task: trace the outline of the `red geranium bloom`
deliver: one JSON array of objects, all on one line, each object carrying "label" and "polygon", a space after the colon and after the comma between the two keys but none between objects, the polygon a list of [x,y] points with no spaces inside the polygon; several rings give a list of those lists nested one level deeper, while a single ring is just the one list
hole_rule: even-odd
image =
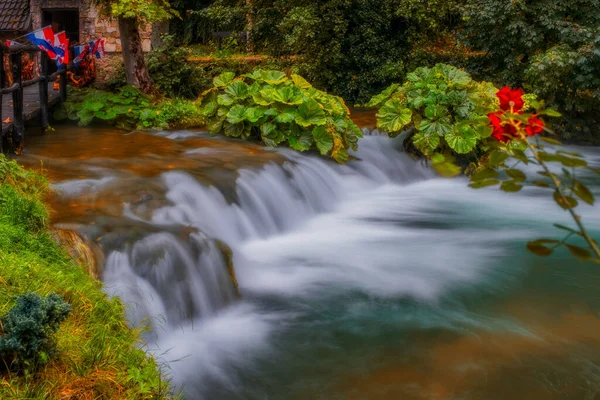
[{"label": "red geranium bloom", "polygon": [[516,112],[521,110],[524,106],[523,93],[522,89],[511,89],[507,86],[502,89],[496,94],[500,102],[500,106],[502,110]]},{"label": "red geranium bloom", "polygon": [[507,121],[502,121],[501,117],[503,114],[501,111],[493,113],[488,114],[488,118],[490,119],[490,123],[493,128],[492,137],[501,142],[506,143],[513,138],[517,136],[517,127]]},{"label": "red geranium bloom", "polygon": [[532,136],[533,136],[542,132],[545,125],[543,121],[539,119],[536,115],[533,115],[532,117],[528,119],[528,126],[526,127],[526,131],[527,135]]}]

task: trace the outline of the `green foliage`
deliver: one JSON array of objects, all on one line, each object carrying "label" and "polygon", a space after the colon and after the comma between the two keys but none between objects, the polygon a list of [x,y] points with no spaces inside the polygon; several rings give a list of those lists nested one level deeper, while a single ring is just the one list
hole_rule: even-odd
[{"label": "green foliage", "polygon": [[351,121],[348,109],[340,97],[333,96],[314,88],[303,78],[297,75],[289,76],[282,72],[257,69],[251,73],[236,77],[233,72],[225,72],[214,79],[214,87],[203,94],[201,101],[204,115],[208,118],[211,133],[222,133],[231,137],[260,140],[268,146],[275,147],[286,142],[291,148],[300,151],[306,151],[315,146],[322,155],[329,155],[341,164],[346,162],[349,148],[356,149],[358,137],[362,137],[360,129]]},{"label": "green foliage", "polygon": [[69,97],[69,101],[63,104],[53,115],[57,120],[69,119],[77,121],[82,125],[87,125],[96,120],[103,120],[124,129],[160,129],[201,126],[204,120],[199,110],[193,102],[181,99],[154,101],[149,97],[133,87],[128,86],[119,89],[117,93],[106,92],[94,89],[84,89],[72,92]]},{"label": "green foliage", "polygon": [[113,17],[134,18],[146,23],[151,23],[163,21],[180,15],[171,6],[168,0],[93,0],[93,3],[100,8],[101,12],[105,15]]},{"label": "green foliage", "polygon": [[436,153],[447,155],[467,155],[476,154],[485,148],[485,140],[491,135],[491,130],[488,126],[487,114],[497,109],[497,101],[495,95],[497,90],[491,83],[474,81],[466,72],[444,64],[439,64],[432,68],[419,68],[407,75],[407,82],[401,86],[397,84],[392,85],[370,101],[369,106],[379,107],[377,117],[378,128],[386,132],[393,138],[411,127],[413,131],[406,140],[422,154],[430,158]]},{"label": "green foliage", "polygon": [[[297,72],[315,84],[354,103],[363,103],[394,81],[404,79],[406,67],[412,60],[411,49],[425,37],[433,39],[447,32],[455,25],[456,1],[354,0],[328,0],[316,2],[307,0],[291,1],[255,0],[246,3],[230,0],[217,0],[207,7],[205,2],[200,0],[196,3],[203,9],[191,17],[202,13],[204,24],[214,24],[216,30],[250,32],[256,51],[261,51],[274,55],[297,55]],[[194,0],[181,0],[189,5]]]},{"label": "green foliage", "polygon": [[52,335],[58,330],[60,323],[64,321],[72,310],[72,307],[56,294],[52,293],[44,298],[35,293],[28,293],[20,296],[16,299],[16,304],[2,319],[2,324],[0,340],[0,356],[6,365],[10,366],[14,363],[19,366],[32,365],[47,361],[48,356],[55,350],[55,342]]},{"label": "green foliage", "polygon": [[184,47],[176,46],[175,36],[170,35],[163,36],[164,46],[158,49],[151,51],[146,57],[146,64],[153,81],[160,93],[169,98],[181,97],[191,99],[195,99],[203,90],[203,70],[190,63],[184,62],[189,54],[189,49]]},{"label": "green foliage", "polygon": [[484,52],[485,56],[473,61],[470,67],[477,76],[515,87],[522,87],[548,101],[548,105],[558,109],[567,117],[555,125],[567,139],[575,135],[581,139],[590,139],[598,127],[594,127],[600,105],[600,9],[597,1],[581,0],[568,1],[556,0],[524,1],[484,0],[471,0],[464,8],[464,27],[461,31],[463,40],[474,49]]},{"label": "green foliage", "polygon": [[45,197],[48,191],[48,185],[46,180],[42,176],[23,169],[15,161],[9,161],[2,155],[0,155],[0,224],[8,224],[22,226],[31,231],[38,231],[47,227],[49,218],[48,212],[42,201]]}]

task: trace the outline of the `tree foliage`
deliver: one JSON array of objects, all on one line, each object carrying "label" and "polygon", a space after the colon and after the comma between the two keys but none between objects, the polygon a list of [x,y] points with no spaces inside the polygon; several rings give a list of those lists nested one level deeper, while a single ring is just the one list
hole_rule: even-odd
[{"label": "tree foliage", "polygon": [[162,21],[179,15],[176,10],[172,8],[169,0],[93,0],[95,4],[105,16],[112,17],[133,18],[143,23],[152,23]]},{"label": "tree foliage", "polygon": [[[461,38],[474,49],[484,51],[486,56],[470,66],[478,76],[512,86],[525,88],[543,98],[573,121],[588,117],[590,113],[597,115],[600,106],[600,3],[596,0],[576,0],[572,1],[552,0],[531,1],[519,0],[514,1],[496,0],[471,0],[464,9],[464,27]],[[563,127],[576,132],[580,129],[589,132],[590,126],[580,126],[580,121]]]},{"label": "tree foliage", "polygon": [[[205,21],[212,21],[216,30],[250,31],[256,50],[276,55],[294,55],[298,57],[297,71],[315,84],[339,95],[352,102],[365,102],[392,82],[403,78],[405,73],[404,65],[410,62],[411,49],[414,44],[422,42],[423,37],[436,38],[456,21],[455,1],[441,1],[429,2],[390,0],[329,0],[316,2],[305,0],[294,1],[254,0],[250,2],[235,0],[216,0],[209,6],[190,15],[201,15]],[[246,27],[248,14],[252,16],[252,27]]]},{"label": "tree foliage", "polygon": [[231,137],[260,140],[268,146],[275,147],[284,143],[299,151],[305,151],[316,147],[322,155],[329,155],[339,163],[345,163],[348,158],[348,148],[356,149],[358,138],[362,136],[360,129],[351,121],[349,111],[344,102],[340,97],[330,95],[315,88],[298,74],[289,76],[282,72],[257,69],[251,73],[236,77],[234,73],[228,72],[222,74],[214,79],[214,87],[203,94],[201,101],[204,115],[208,118],[211,133],[222,133]]}]

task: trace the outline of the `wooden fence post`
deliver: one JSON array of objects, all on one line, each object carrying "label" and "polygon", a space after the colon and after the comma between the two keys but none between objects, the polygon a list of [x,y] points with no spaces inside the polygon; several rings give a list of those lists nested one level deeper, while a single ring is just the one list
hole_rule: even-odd
[{"label": "wooden fence post", "polygon": [[40,107],[40,118],[42,133],[44,133],[49,123],[48,96],[48,72],[48,57],[45,51],[41,51],[39,59],[40,65],[39,71],[40,75],[43,79],[39,83]]},{"label": "wooden fence post", "polygon": [[66,71],[67,73],[67,68],[65,65],[65,69],[58,75],[57,79],[59,79],[59,83],[60,93],[59,91],[60,96],[60,100],[61,102],[65,102],[67,98],[67,76]]},{"label": "wooden fence post", "polygon": [[14,128],[13,139],[15,145],[18,149],[23,140],[24,132],[24,121],[23,98],[22,76],[21,72],[22,68],[21,52],[18,52],[11,55],[12,62],[13,80],[18,86],[17,90],[14,91],[12,95],[13,101],[13,124]]}]

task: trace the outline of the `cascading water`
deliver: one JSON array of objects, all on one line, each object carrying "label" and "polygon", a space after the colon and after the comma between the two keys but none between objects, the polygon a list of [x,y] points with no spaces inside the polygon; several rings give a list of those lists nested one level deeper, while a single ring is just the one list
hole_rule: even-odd
[{"label": "cascading water", "polygon": [[[567,219],[538,188],[528,187],[521,194],[505,194],[494,189],[477,191],[468,188],[464,179],[442,180],[398,150],[400,142],[381,137],[366,137],[348,165],[340,166],[318,157],[285,150],[275,152],[280,159],[238,170],[231,186],[198,175],[198,170],[181,168],[144,178],[128,172],[103,170],[97,179],[70,180],[57,185],[64,199],[121,192],[125,203],[121,217],[109,209],[79,230],[96,239],[107,253],[103,275],[106,291],[125,300],[132,325],[149,319],[153,331],[146,336],[151,351],[168,364],[174,381],[190,399],[242,399],[483,398],[560,398],[565,392],[592,393],[599,385],[600,342],[587,332],[600,323],[569,330],[571,324],[555,316],[576,312],[588,316],[600,312],[599,275],[583,264],[559,256],[542,264],[553,272],[542,275],[540,261],[522,250],[527,239],[548,234],[552,222],[569,223]],[[210,155],[226,154],[228,147],[210,148],[188,148],[175,158],[195,161]],[[598,232],[600,215],[585,205],[580,211],[587,224]],[[231,248],[240,297],[237,293],[224,244]],[[182,132],[163,140],[184,141],[202,134]],[[129,195],[143,181],[142,199]],[[588,159],[598,164],[598,153],[587,152]],[[565,379],[572,383],[568,390],[557,384]],[[505,381],[519,382],[508,390]]]}]

